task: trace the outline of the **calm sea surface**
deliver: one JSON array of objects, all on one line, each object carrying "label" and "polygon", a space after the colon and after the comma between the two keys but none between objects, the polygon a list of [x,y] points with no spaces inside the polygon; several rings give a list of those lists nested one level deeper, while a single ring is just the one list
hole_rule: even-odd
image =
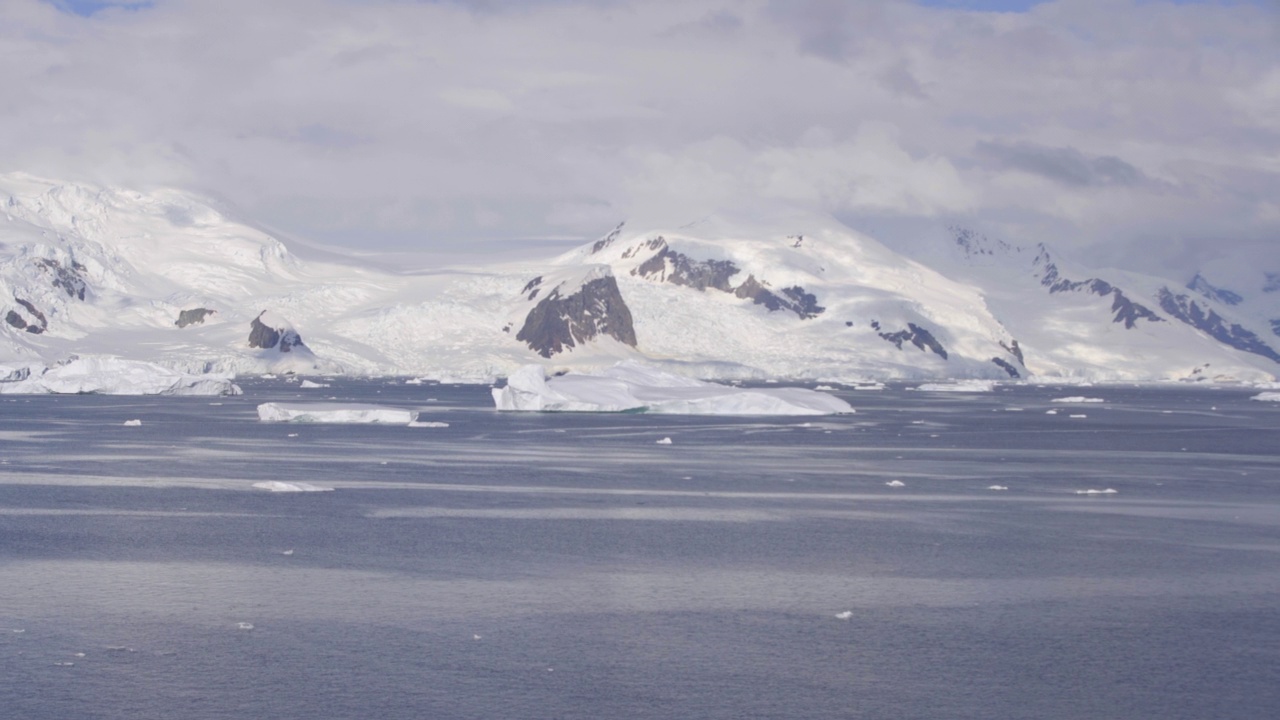
[{"label": "calm sea surface", "polygon": [[[1013,387],[982,394],[842,391],[858,414],[820,419],[496,414],[486,388],[337,380],[322,390],[256,379],[236,398],[0,397],[0,717],[18,719],[409,718],[1269,718],[1280,712],[1280,403],[1251,402],[1245,390]],[[332,399],[415,408],[444,428],[259,424],[257,403]],[[335,488],[332,492],[272,493],[251,486],[270,480]],[[1076,406],[1050,402],[1074,394],[1106,400]]]}]

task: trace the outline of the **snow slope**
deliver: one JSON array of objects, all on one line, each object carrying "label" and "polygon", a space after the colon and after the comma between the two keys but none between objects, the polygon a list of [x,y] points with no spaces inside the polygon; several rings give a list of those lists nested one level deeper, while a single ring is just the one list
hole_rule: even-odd
[{"label": "snow slope", "polygon": [[852,382],[868,380],[1029,377],[1092,380],[1273,380],[1280,363],[1264,354],[1277,338],[1264,323],[1275,293],[1255,293],[1256,312],[1162,279],[1085,269],[1040,246],[1014,246],[959,232],[932,252],[910,259],[828,217],[794,216],[744,221],[713,217],[679,228],[619,228],[597,242],[545,262],[388,271],[367,260],[296,249],[190,192],[101,188],[13,174],[0,176],[0,363],[50,365],[77,354],[153,362],[185,372],[395,374],[484,383],[535,362],[553,369],[595,370],[634,359],[683,375],[706,378],[792,378]]}]

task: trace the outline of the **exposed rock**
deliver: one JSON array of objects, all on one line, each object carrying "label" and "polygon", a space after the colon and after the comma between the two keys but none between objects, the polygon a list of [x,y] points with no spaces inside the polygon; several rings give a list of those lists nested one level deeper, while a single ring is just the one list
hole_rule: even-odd
[{"label": "exposed rock", "polygon": [[949,355],[944,348],[928,330],[913,323],[908,323],[908,329],[891,333],[881,331],[881,324],[877,321],[872,321],[871,326],[881,338],[892,343],[901,351],[904,342],[909,342],[922,351],[928,350],[933,352],[945,360]]},{"label": "exposed rock", "polygon": [[1217,314],[1214,310],[1201,307],[1200,303],[1183,294],[1175,294],[1167,288],[1161,288],[1158,296],[1161,308],[1171,316],[1206,333],[1217,340],[1231,347],[1265,357],[1280,363],[1280,355],[1253,332],[1237,324],[1230,323]]},{"label": "exposed rock", "polygon": [[307,349],[300,336],[288,323],[264,311],[252,321],[248,341],[250,348],[277,349],[283,353],[291,352],[295,348]]},{"label": "exposed rock", "polygon": [[15,301],[27,311],[30,317],[24,317],[17,310],[11,309],[7,314],[5,320],[11,327],[33,334],[43,334],[48,328],[48,321],[45,315],[30,302],[21,298],[15,297]]},{"label": "exposed rock", "polygon": [[69,297],[84,300],[88,284],[80,273],[88,269],[83,265],[73,260],[71,267],[65,266],[55,259],[39,258],[34,263],[52,277],[52,285],[65,291]]},{"label": "exposed rock", "polygon": [[[658,237],[658,252],[632,271],[632,275],[638,275],[645,278],[685,286],[704,291],[709,287],[726,292],[733,292],[729,279],[740,272],[732,261],[723,260],[696,261],[681,253],[671,250],[662,237]],[[653,239],[648,244],[653,245]]]},{"label": "exposed rock", "polygon": [[214,310],[205,308],[194,308],[180,311],[179,317],[175,322],[176,327],[183,328],[195,324],[202,324],[207,316],[216,313]]},{"label": "exposed rock", "polygon": [[1019,371],[1010,363],[999,357],[992,358],[992,362],[999,367],[1007,372],[1011,377],[1016,379],[1021,377]]},{"label": "exposed rock", "polygon": [[[611,274],[586,281],[571,295],[562,296],[559,287],[555,287],[529,312],[523,326],[515,337],[546,358],[601,336],[608,336],[634,348],[637,343],[631,313],[621,295],[615,278]],[[536,286],[528,298],[532,300],[537,291]]]},{"label": "exposed rock", "polygon": [[591,251],[592,254],[597,254],[615,242],[620,235],[626,222],[621,222],[609,233],[605,237],[593,244]]},{"label": "exposed rock", "polygon": [[1062,277],[1056,265],[1049,257],[1047,250],[1042,244],[1036,263],[1044,267],[1040,282],[1052,293],[1085,291],[1103,297],[1113,297],[1112,310],[1115,314],[1113,320],[1117,323],[1123,323],[1127,329],[1134,329],[1138,320],[1147,320],[1151,322],[1163,322],[1164,318],[1142,305],[1131,300],[1118,288],[1103,280],[1094,278],[1081,281],[1072,281]]},{"label": "exposed rock", "polygon": [[1000,346],[1012,355],[1025,367],[1025,361],[1023,353],[1018,342],[1015,338],[1010,344],[1000,343]]},{"label": "exposed rock", "polygon": [[1243,297],[1231,291],[1214,286],[1205,279],[1202,274],[1197,273],[1190,282],[1186,285],[1187,289],[1193,290],[1210,299],[1218,301],[1228,305],[1234,306],[1243,302]]},{"label": "exposed rock", "polygon": [[750,299],[756,304],[765,306],[769,311],[786,310],[793,312],[802,319],[810,319],[822,313],[826,309],[817,304],[816,297],[799,286],[782,289],[783,297],[776,294],[769,290],[751,274],[747,279],[734,290],[734,295],[740,298]]},{"label": "exposed rock", "polygon": [[1270,322],[1272,330],[1274,335],[1280,336],[1280,319],[1271,319]]}]

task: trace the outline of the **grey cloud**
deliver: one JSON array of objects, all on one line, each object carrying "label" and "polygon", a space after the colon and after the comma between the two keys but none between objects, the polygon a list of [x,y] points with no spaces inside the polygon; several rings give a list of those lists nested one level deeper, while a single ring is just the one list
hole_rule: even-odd
[{"label": "grey cloud", "polygon": [[1011,169],[1041,176],[1068,186],[1083,187],[1120,185],[1127,186],[1151,183],[1151,179],[1139,169],[1117,157],[1111,156],[1089,156],[1071,147],[1051,147],[1030,143],[1006,143],[983,141],[975,145],[976,152],[996,167],[1003,169]]}]

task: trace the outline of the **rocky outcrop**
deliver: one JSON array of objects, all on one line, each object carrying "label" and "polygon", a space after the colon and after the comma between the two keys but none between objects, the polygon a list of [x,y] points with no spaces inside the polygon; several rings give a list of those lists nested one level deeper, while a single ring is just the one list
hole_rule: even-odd
[{"label": "rocky outcrop", "polygon": [[903,347],[904,342],[908,342],[922,351],[928,350],[945,360],[949,357],[947,351],[928,330],[913,323],[908,323],[907,329],[895,332],[883,332],[879,321],[872,321],[871,326],[881,338],[895,345],[900,351]]},{"label": "rocky outcrop", "polygon": [[1012,378],[1016,379],[1022,377],[1017,369],[1017,368],[1007,361],[999,357],[992,357],[991,362],[1002,369]]},{"label": "rocky outcrop", "polygon": [[1017,340],[1015,339],[1008,344],[1000,341],[1000,346],[1017,359],[1019,363],[1025,367],[1025,359],[1021,348]]},{"label": "rocky outcrop", "polygon": [[[631,313],[621,295],[615,278],[611,274],[587,280],[567,295],[562,294],[563,284],[552,287],[529,312],[516,338],[546,359],[603,335],[635,348],[637,342]],[[535,300],[542,289],[543,277],[538,277],[525,286],[523,292],[528,300]]]},{"label": "rocky outcrop", "polygon": [[1272,330],[1274,335],[1280,336],[1280,319],[1271,319],[1270,322]]},{"label": "rocky outcrop", "polygon": [[1158,297],[1161,308],[1172,317],[1208,334],[1215,339],[1231,347],[1268,358],[1273,361],[1280,363],[1280,353],[1267,344],[1253,332],[1237,324],[1227,321],[1210,308],[1202,307],[1200,303],[1184,294],[1175,294],[1167,288],[1161,288]]},{"label": "rocky outcrop", "polygon": [[179,316],[175,323],[178,328],[184,328],[190,325],[197,324],[203,324],[206,317],[216,313],[216,311],[208,308],[194,308],[180,311]]},{"label": "rocky outcrop", "polygon": [[68,267],[57,260],[48,258],[38,258],[35,262],[36,266],[49,276],[53,287],[62,289],[69,297],[84,301],[88,285],[82,274],[87,270],[86,266],[73,260]]},{"label": "rocky outcrop", "polygon": [[615,242],[620,235],[625,224],[625,222],[618,224],[609,234],[594,243],[591,250],[591,254],[595,254],[600,252]]},{"label": "rocky outcrop", "polygon": [[1164,322],[1163,318],[1148,308],[1128,298],[1120,289],[1101,279],[1093,278],[1081,281],[1071,281],[1061,276],[1056,265],[1049,257],[1047,250],[1041,245],[1039,255],[1036,259],[1036,263],[1042,266],[1041,284],[1047,288],[1051,294],[1066,292],[1087,292],[1103,297],[1112,297],[1113,322],[1124,324],[1127,329],[1134,329],[1138,320],[1146,320],[1150,322]]},{"label": "rocky outcrop", "polygon": [[1198,293],[1209,299],[1218,301],[1230,306],[1238,305],[1243,302],[1244,298],[1235,292],[1214,286],[1198,272],[1186,286],[1190,290]]},{"label": "rocky outcrop", "polygon": [[291,352],[296,349],[309,350],[303,342],[300,336],[287,321],[277,317],[267,311],[263,311],[259,316],[252,321],[248,341],[250,348],[276,349],[283,353]]},{"label": "rocky outcrop", "polygon": [[[735,287],[730,280],[741,273],[740,268],[730,260],[695,260],[669,247],[661,235],[626,251],[623,258],[631,257],[645,250],[655,250],[654,254],[631,271],[632,275],[659,282],[665,282],[704,291],[711,289],[734,294],[737,298],[748,299],[772,312],[782,310],[795,313],[800,319],[812,319],[826,310],[818,304],[816,296],[797,285],[774,292],[767,283],[751,275]],[[799,236],[793,236],[799,242]]]},{"label": "rocky outcrop", "polygon": [[16,309],[9,310],[5,319],[7,324],[19,330],[34,334],[43,334],[48,328],[48,321],[45,315],[30,302],[19,297],[14,300],[27,312],[27,318]]}]

